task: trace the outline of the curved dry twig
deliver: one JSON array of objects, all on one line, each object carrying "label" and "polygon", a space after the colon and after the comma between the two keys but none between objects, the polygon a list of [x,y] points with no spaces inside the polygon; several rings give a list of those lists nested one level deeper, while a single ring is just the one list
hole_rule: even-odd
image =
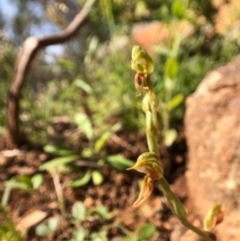
[{"label": "curved dry twig", "polygon": [[31,61],[33,60],[39,50],[47,46],[61,43],[65,42],[73,37],[77,32],[77,31],[82,24],[91,9],[93,5],[96,0],[87,0],[81,11],[77,14],[73,20],[62,32],[55,34],[39,38],[32,36],[26,39],[21,52],[16,63],[15,70],[10,86],[7,104],[7,125],[8,131],[7,133],[6,144],[8,148],[15,148],[20,146],[24,141],[23,137],[20,132],[19,123],[19,119],[20,101],[22,89],[25,81],[25,78],[29,69]]}]

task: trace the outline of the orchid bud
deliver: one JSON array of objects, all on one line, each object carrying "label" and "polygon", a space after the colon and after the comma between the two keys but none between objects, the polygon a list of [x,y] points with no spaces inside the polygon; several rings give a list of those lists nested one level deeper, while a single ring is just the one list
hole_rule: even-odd
[{"label": "orchid bud", "polygon": [[204,230],[211,232],[216,226],[218,224],[222,222],[224,218],[224,208],[220,205],[215,205],[210,209],[205,217],[204,222]]},{"label": "orchid bud", "polygon": [[148,54],[141,46],[137,45],[135,45],[132,50],[132,55],[131,68],[137,72],[138,73],[149,74],[153,72],[154,68],[153,60],[152,59]]}]

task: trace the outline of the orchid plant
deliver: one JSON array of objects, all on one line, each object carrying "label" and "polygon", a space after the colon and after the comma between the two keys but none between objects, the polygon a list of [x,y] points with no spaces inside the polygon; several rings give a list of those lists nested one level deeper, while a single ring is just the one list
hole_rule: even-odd
[{"label": "orchid plant", "polygon": [[131,67],[136,73],[134,82],[137,91],[140,96],[145,92],[142,102],[142,108],[145,113],[146,121],[146,137],[149,151],[144,153],[139,156],[134,166],[127,169],[130,170],[134,169],[145,174],[142,187],[138,199],[134,202],[133,206],[138,207],[145,201],[146,201],[153,191],[154,187],[154,182],[157,181],[160,185],[162,191],[172,212],[181,222],[185,226],[200,236],[202,240],[209,241],[217,240],[215,236],[212,232],[217,224],[223,221],[223,210],[221,205],[215,205],[206,216],[203,230],[196,227],[190,222],[188,221],[187,214],[183,205],[178,198],[173,192],[164,176],[163,170],[158,147],[158,138],[160,130],[160,121],[158,109],[159,105],[158,98],[154,92],[151,80],[151,74],[154,69],[154,64],[152,59],[146,51],[141,46],[137,45],[132,48],[132,54]]}]

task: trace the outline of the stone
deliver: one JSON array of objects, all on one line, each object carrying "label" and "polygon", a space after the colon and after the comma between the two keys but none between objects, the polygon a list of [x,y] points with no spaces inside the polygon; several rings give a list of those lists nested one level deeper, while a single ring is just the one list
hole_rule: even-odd
[{"label": "stone", "polygon": [[193,212],[199,215],[203,219],[209,209],[215,204],[223,204],[225,212],[224,220],[216,229],[218,241],[228,240],[235,241],[240,241],[240,56],[238,56],[226,65],[211,72],[206,76],[192,95],[188,97],[186,102],[185,125],[185,130],[189,154],[189,158],[186,175],[187,182],[187,186],[189,190],[189,203],[192,207]]},{"label": "stone", "polygon": [[[189,21],[185,20],[180,20],[182,21],[171,23],[166,23],[158,21],[156,21],[149,23],[143,23],[135,24],[132,30],[132,38],[134,43],[142,46],[148,53],[153,54],[154,46],[157,47],[164,46],[165,41],[166,41],[172,38],[175,39],[181,32],[182,36],[182,40],[184,40],[191,36],[194,32],[194,27]],[[170,30],[174,28],[174,32]]]}]

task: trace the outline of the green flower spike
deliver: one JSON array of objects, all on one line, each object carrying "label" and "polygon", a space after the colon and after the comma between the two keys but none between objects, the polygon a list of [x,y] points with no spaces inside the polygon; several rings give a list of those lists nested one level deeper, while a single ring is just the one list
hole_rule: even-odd
[{"label": "green flower spike", "polygon": [[142,154],[138,157],[138,158],[135,165],[134,166],[127,169],[128,170],[132,170],[134,169],[147,175],[144,178],[143,183],[138,199],[134,202],[133,207],[137,207],[143,203],[144,201],[148,199],[152,192],[154,187],[154,181],[159,179],[163,177],[163,171],[161,163],[154,152],[147,152]]},{"label": "green flower spike", "polygon": [[132,55],[131,68],[136,71],[135,79],[134,80],[136,88],[140,96],[144,90],[147,93],[143,99],[142,108],[146,116],[146,133],[148,148],[150,152],[146,152],[139,156],[134,166],[127,169],[130,170],[135,169],[138,171],[146,174],[144,178],[140,193],[138,198],[132,206],[137,207],[143,203],[152,193],[154,186],[154,181],[157,179],[166,198],[169,206],[173,213],[182,223],[186,227],[190,229],[201,237],[205,241],[211,241],[216,240],[208,230],[210,230],[218,224],[222,219],[223,215],[217,214],[217,218],[215,215],[217,212],[213,211],[208,218],[206,227],[204,231],[200,230],[188,221],[186,212],[184,207],[177,196],[172,192],[166,179],[164,178],[162,166],[159,158],[158,141],[158,137],[160,129],[159,113],[158,110],[159,104],[157,96],[155,95],[151,81],[151,74],[154,69],[153,61],[146,51],[141,46],[137,45],[132,48]]}]

